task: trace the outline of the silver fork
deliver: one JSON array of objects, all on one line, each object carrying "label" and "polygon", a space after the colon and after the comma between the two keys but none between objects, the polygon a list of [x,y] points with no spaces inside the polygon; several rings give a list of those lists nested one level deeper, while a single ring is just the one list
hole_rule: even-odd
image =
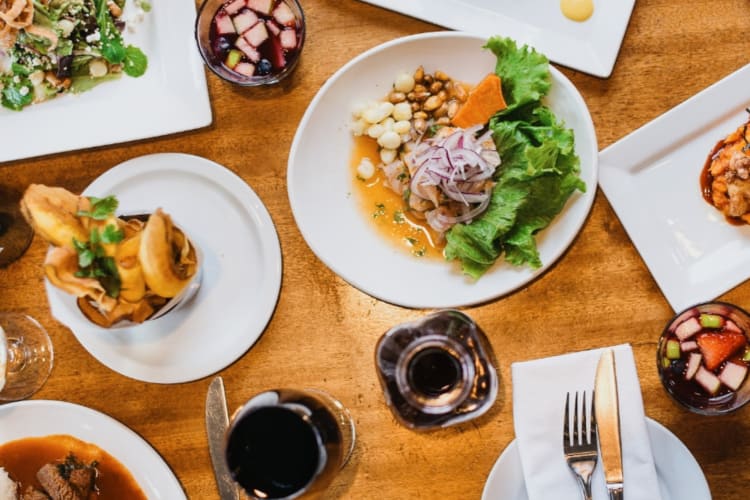
[{"label": "silver fork", "polygon": [[[591,477],[598,459],[598,446],[597,431],[592,398],[590,420],[586,411],[586,392],[584,391],[581,398],[582,402],[579,408],[579,393],[576,391],[572,419],[572,441],[570,429],[570,410],[569,405],[570,393],[567,393],[566,398],[564,415],[563,442],[564,455],[568,465],[575,475],[581,489],[584,499],[591,500]],[[581,426],[579,430],[579,418]]]}]

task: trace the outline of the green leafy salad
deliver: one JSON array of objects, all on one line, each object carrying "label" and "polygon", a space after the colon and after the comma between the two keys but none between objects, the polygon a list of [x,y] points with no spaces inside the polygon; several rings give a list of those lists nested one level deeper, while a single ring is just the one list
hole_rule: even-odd
[{"label": "green leafy salad", "polygon": [[495,183],[487,209],[470,223],[458,223],[446,232],[445,258],[460,260],[464,273],[478,279],[503,253],[508,264],[538,268],[542,266],[534,235],[548,226],[555,216],[560,213],[569,197],[577,190],[585,193],[586,185],[580,178],[580,160],[575,152],[573,131],[565,127],[542,101],[552,85],[547,57],[525,46],[520,49],[514,41],[506,38],[494,37],[489,39],[485,46],[497,56],[495,71],[500,77],[507,108],[497,113],[490,119],[489,126],[502,163],[492,176]]},{"label": "green leafy salad", "polygon": [[[125,42],[122,34],[126,24],[123,14],[126,0],[0,0],[0,7],[26,1],[33,15],[30,22],[16,22],[13,29],[0,36],[0,101],[4,107],[14,110],[21,110],[32,103],[45,101],[62,93],[87,91],[98,83],[118,78],[124,73],[131,77],[139,77],[146,72],[148,61],[142,50]],[[132,6],[139,17],[151,9],[146,0],[130,0],[136,3]]]}]

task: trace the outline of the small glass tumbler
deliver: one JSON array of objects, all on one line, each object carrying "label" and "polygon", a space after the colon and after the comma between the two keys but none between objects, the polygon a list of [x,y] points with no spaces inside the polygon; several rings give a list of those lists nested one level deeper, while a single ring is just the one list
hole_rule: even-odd
[{"label": "small glass tumbler", "polygon": [[306,29],[304,12],[298,0],[268,0],[260,2],[243,2],[239,0],[204,0],[198,11],[195,27],[195,37],[201,57],[212,72],[226,81],[246,87],[276,84],[290,75],[298,64],[304,44]]},{"label": "small glass tumbler", "polygon": [[666,326],[659,340],[656,359],[658,372],[662,383],[670,397],[688,410],[703,415],[721,415],[735,411],[750,401],[750,384],[748,374],[750,366],[750,344],[747,336],[750,331],[750,314],[738,306],[722,302],[708,302],[695,305],[677,314]]},{"label": "small glass tumbler", "polygon": [[225,457],[230,474],[251,499],[286,499],[311,498],[319,495],[328,487],[335,476],[348,461],[353,450],[355,439],[355,428],[348,410],[337,400],[325,392],[312,389],[277,389],[258,394],[236,411],[231,420],[226,435]]},{"label": "small glass tumbler", "polygon": [[387,404],[401,424],[413,429],[428,429],[450,426],[478,417],[488,410],[494,402],[498,391],[498,377],[493,365],[491,347],[484,333],[472,319],[457,310],[443,310],[431,314],[422,319],[397,325],[382,336],[377,345],[375,355],[377,371]]}]

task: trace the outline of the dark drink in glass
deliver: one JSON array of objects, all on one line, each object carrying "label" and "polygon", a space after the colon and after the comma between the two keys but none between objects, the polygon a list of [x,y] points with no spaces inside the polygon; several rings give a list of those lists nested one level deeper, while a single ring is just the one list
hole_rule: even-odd
[{"label": "dark drink in glass", "polygon": [[251,498],[268,499],[282,499],[303,498],[316,495],[325,490],[335,475],[348,460],[354,445],[354,427],[348,412],[339,402],[327,394],[316,390],[281,389],[262,393],[252,399],[236,412],[228,429],[225,454],[228,469],[233,478]]},{"label": "dark drink in glass", "polygon": [[661,337],[657,352],[657,366],[663,385],[672,398],[690,410],[705,415],[721,414],[733,411],[750,401],[750,385],[747,381],[750,367],[750,343],[747,336],[750,329],[750,316],[738,306],[720,302],[698,304],[678,314],[667,326]]},{"label": "dark drink in glass", "polygon": [[402,425],[415,429],[432,429],[456,424],[481,416],[494,402],[498,388],[497,374],[493,365],[491,347],[482,330],[467,315],[455,310],[443,310],[429,315],[422,319],[397,325],[383,335],[377,345],[375,355],[377,371],[387,404]]},{"label": "dark drink in glass", "polygon": [[29,246],[33,238],[33,230],[29,224],[25,221],[20,210],[21,193],[8,187],[0,186],[0,268],[6,267],[23,255]]}]

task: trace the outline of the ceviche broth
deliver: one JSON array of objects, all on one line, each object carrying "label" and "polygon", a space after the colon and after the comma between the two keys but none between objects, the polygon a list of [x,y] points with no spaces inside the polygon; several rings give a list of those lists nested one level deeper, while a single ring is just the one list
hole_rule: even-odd
[{"label": "ceviche broth", "polygon": [[[378,168],[372,177],[366,180],[358,179],[355,183],[355,192],[359,202],[359,208],[365,216],[372,219],[373,225],[385,239],[397,246],[405,249],[415,256],[420,257],[429,257],[442,259],[442,252],[446,244],[434,230],[422,220],[417,219],[407,211],[403,210],[403,202],[393,191],[386,186],[386,180],[383,171]],[[351,162],[352,176],[357,179],[357,168],[364,158],[374,159],[378,157],[378,143],[367,136],[354,137],[354,144]]]}]

